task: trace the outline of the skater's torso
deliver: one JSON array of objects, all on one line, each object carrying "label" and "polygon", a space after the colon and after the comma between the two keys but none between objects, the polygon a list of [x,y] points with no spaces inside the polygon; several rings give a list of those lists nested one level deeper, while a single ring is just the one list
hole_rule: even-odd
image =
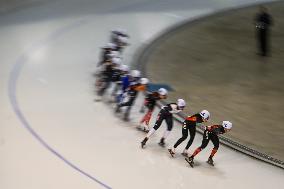
[{"label": "skater's torso", "polygon": [[105,48],[102,52],[101,58],[102,62],[106,62],[106,61],[110,60],[110,55],[112,51],[111,50],[107,50]]},{"label": "skater's torso", "polygon": [[194,128],[197,124],[202,123],[203,123],[203,120],[200,114],[195,114],[191,116],[189,116],[187,117],[184,122],[187,126],[194,126]]},{"label": "skater's torso", "polygon": [[169,103],[171,104],[167,104],[167,105],[162,107],[162,110],[166,112],[165,113],[171,114],[175,114],[180,112],[183,111],[179,109],[177,104],[175,103]]},{"label": "skater's torso", "polygon": [[145,86],[140,84],[140,83],[133,84],[133,82],[129,88],[128,93],[128,94],[130,98],[136,98],[139,91],[143,91],[145,88]]},{"label": "skater's torso", "polygon": [[120,82],[121,80],[122,73],[121,70],[117,69],[114,69],[113,72],[112,77],[112,81],[115,82]]},{"label": "skater's torso", "polygon": [[212,126],[207,126],[206,129],[208,131],[211,133],[218,135],[220,134],[224,134],[225,132],[225,130],[223,126],[221,125],[210,125]]},{"label": "skater's torso", "polygon": [[125,76],[122,76],[121,81],[122,79],[122,91],[124,91],[129,87],[130,83],[129,78],[131,76],[127,75],[123,75]]},{"label": "skater's torso", "polygon": [[105,66],[105,70],[104,68],[103,75],[104,79],[111,80],[112,76],[114,71],[112,63],[106,63]]},{"label": "skater's torso", "polygon": [[156,105],[156,101],[159,100],[160,100],[159,93],[155,92],[148,94],[145,100],[146,100],[146,106],[150,109],[154,109],[155,105]]}]

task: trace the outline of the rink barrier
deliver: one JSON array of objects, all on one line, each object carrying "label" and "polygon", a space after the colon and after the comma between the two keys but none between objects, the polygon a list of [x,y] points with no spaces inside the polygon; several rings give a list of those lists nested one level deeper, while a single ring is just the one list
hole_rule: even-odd
[{"label": "rink barrier", "polygon": [[[146,67],[147,65],[148,59],[152,51],[165,39],[180,30],[181,30],[190,25],[192,26],[202,21],[206,21],[207,19],[211,19],[219,16],[223,16],[233,11],[248,8],[259,5],[259,3],[253,3],[253,4],[240,7],[236,8],[232,8],[219,11],[221,12],[215,12],[193,19],[182,21],[168,28],[161,32],[156,36],[155,36],[153,40],[146,44],[136,51],[135,57],[131,65],[136,69],[140,70],[144,76],[151,80],[147,75]],[[282,169],[284,169],[284,162],[281,160],[272,157],[264,153],[258,151],[233,140],[227,137],[223,136],[219,136],[220,143],[234,150],[242,153],[256,159],[270,164]],[[186,114],[180,113],[173,118],[180,123],[182,123],[186,117]],[[160,107],[165,105],[169,102],[165,101],[161,101],[156,105]],[[197,126],[197,133],[203,134],[204,130],[203,130]],[[270,2],[265,4],[271,4],[276,2]]]}]

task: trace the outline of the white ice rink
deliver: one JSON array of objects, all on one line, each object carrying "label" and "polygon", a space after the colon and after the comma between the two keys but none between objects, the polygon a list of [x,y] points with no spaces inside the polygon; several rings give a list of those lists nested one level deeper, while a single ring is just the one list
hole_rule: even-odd
[{"label": "white ice rink", "polygon": [[[261,2],[254,0],[49,0],[26,0],[18,6],[0,8],[0,130],[0,189],[92,189],[96,188],[131,189],[154,189],[223,188],[240,189],[244,188],[267,189],[279,189],[284,187],[284,174],[283,170],[251,158],[222,146],[215,157],[216,167],[210,167],[205,162],[211,149],[207,148],[196,157],[197,166],[193,169],[188,166],[181,154],[174,159],[169,157],[167,150],[157,146],[160,134],[166,128],[162,127],[149,141],[146,149],[142,150],[139,143],[145,135],[135,129],[141,114],[134,110],[130,122],[125,124],[114,112],[112,105],[101,102],[94,102],[94,79],[92,75],[99,57],[100,49],[109,39],[109,30],[116,28],[124,28],[130,33],[130,45],[124,53],[124,61],[129,65],[140,48],[147,44],[166,28],[185,20],[191,19],[223,9]],[[181,136],[179,123],[175,123],[175,128],[167,141],[170,146]],[[198,134],[190,150],[200,145],[202,137]],[[136,102],[137,107],[141,105],[141,97]],[[179,149],[181,153],[184,144]]]}]

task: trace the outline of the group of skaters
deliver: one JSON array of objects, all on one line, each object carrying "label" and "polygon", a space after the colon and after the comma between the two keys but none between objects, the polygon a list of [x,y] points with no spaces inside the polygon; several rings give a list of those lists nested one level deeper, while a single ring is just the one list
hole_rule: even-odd
[{"label": "group of skaters", "polygon": [[[141,142],[141,147],[145,148],[147,142],[150,138],[159,128],[165,119],[167,127],[159,142],[160,146],[165,147],[165,140],[169,135],[173,127],[173,115],[182,112],[186,106],[185,100],[179,99],[175,102],[169,103],[162,107],[157,116],[154,126],[150,128],[149,123],[154,109],[156,105],[157,101],[166,99],[168,95],[168,91],[164,88],[161,88],[153,92],[147,92],[147,86],[150,81],[146,78],[142,78],[139,70],[130,70],[128,66],[122,63],[123,62],[122,53],[125,47],[129,45],[128,42],[129,36],[125,30],[118,29],[111,32],[111,42],[102,48],[102,54],[101,59],[98,64],[98,71],[96,75],[96,81],[97,95],[101,98],[105,95],[107,90],[111,88],[110,97],[110,101],[115,103],[115,113],[121,113],[123,107],[124,107],[123,120],[128,121],[131,109],[139,92],[143,92],[145,95],[144,103],[140,111],[145,113],[140,122],[139,128],[147,133],[145,137]],[[210,119],[210,112],[206,110],[202,110],[202,111],[185,118],[182,125],[182,135],[171,148],[168,149],[169,154],[174,158],[176,153],[176,148],[190,136],[189,140],[182,154],[192,168],[194,164],[194,157],[206,147],[211,140],[214,146],[207,161],[210,165],[214,165],[213,158],[219,147],[219,139],[218,135],[223,134],[231,130],[233,124],[229,121],[224,121],[220,124],[216,124],[208,126],[201,125]],[[194,140],[197,126],[199,126],[204,129],[202,144],[196,149],[192,155],[189,155],[188,151]],[[143,109],[147,109],[146,113]]]},{"label": "group of skaters", "polygon": [[106,93],[106,91],[112,88],[110,95],[111,97],[109,101],[116,103],[115,112],[120,114],[122,107],[126,107],[123,118],[125,121],[129,121],[129,114],[137,96],[140,91],[146,91],[146,87],[149,81],[147,78],[142,78],[139,70],[132,70],[125,64],[123,64],[123,59],[122,55],[123,51],[128,44],[128,40],[129,36],[124,30],[118,29],[111,32],[111,36],[110,43],[107,43],[102,49],[102,53],[100,61],[97,65],[96,82],[97,95],[99,96],[100,101]]}]

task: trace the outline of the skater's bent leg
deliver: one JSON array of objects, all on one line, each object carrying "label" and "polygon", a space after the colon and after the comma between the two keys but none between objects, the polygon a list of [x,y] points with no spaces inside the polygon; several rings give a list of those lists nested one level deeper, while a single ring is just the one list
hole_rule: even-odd
[{"label": "skater's bent leg", "polygon": [[202,152],[202,148],[200,147],[198,147],[194,152],[191,157],[195,157],[201,150]]},{"label": "skater's bent leg", "polygon": [[146,136],[148,138],[154,134],[156,130],[153,126],[153,129],[152,127]]},{"label": "skater's bent leg", "polygon": [[154,111],[150,110],[149,109],[147,117],[145,121],[147,126],[149,125],[150,120],[152,116],[152,112]]},{"label": "skater's bent leg", "polygon": [[190,139],[187,144],[185,149],[188,150],[192,144],[194,140],[196,132],[196,127],[189,127],[190,137]]},{"label": "skater's bent leg", "polygon": [[173,117],[174,116],[170,115],[166,117],[165,120],[167,124],[167,130],[170,131],[172,130],[173,126]]},{"label": "skater's bent leg", "polygon": [[105,92],[109,87],[111,83],[109,82],[111,81],[105,81],[104,86],[98,91],[98,95],[101,96],[103,96]]},{"label": "skater's bent leg", "polygon": [[176,147],[179,146],[188,136],[188,129],[185,127],[183,127],[182,132],[182,137],[179,139],[178,140],[174,145],[174,148],[178,148]]},{"label": "skater's bent leg", "polygon": [[157,130],[159,130],[157,129],[161,126],[163,119],[164,121],[164,114],[163,113],[159,113],[158,117],[155,124],[153,128],[151,128],[146,137],[149,138],[152,134],[153,136],[153,133]]},{"label": "skater's bent leg", "polygon": [[210,157],[210,159],[211,157],[212,159],[217,152],[218,150],[219,149],[214,147],[211,152]]},{"label": "skater's bent leg", "polygon": [[159,113],[158,117],[153,128],[156,130],[161,126],[163,119],[164,121],[165,115],[163,113]]},{"label": "skater's bent leg", "polygon": [[167,124],[167,129],[164,133],[163,137],[161,139],[160,143],[164,144],[164,140],[167,138],[170,133],[170,132],[172,129],[173,125],[172,116],[171,115],[166,117],[165,116],[165,120]]},{"label": "skater's bent leg", "polygon": [[217,135],[212,135],[211,138],[212,144],[213,142],[214,147],[211,152],[210,157],[211,158],[217,153],[219,146],[219,139]]},{"label": "skater's bent leg", "polygon": [[206,148],[207,144],[208,146],[209,140],[209,139],[206,134],[206,132],[205,130],[203,137],[203,138],[201,146],[196,149],[193,154],[192,157],[196,156],[197,154],[205,148]]},{"label": "skater's bent leg", "polygon": [[149,121],[151,117],[152,113],[150,110],[149,110],[144,116],[140,122],[141,124],[145,122],[146,122],[147,126],[149,123]]},{"label": "skater's bent leg", "polygon": [[126,106],[131,106],[133,103],[133,101],[130,97],[129,101],[125,102],[120,104],[121,107]]},{"label": "skater's bent leg", "polygon": [[129,116],[131,109],[132,106],[128,106],[125,112],[124,116],[124,120],[128,120],[129,118]]}]

